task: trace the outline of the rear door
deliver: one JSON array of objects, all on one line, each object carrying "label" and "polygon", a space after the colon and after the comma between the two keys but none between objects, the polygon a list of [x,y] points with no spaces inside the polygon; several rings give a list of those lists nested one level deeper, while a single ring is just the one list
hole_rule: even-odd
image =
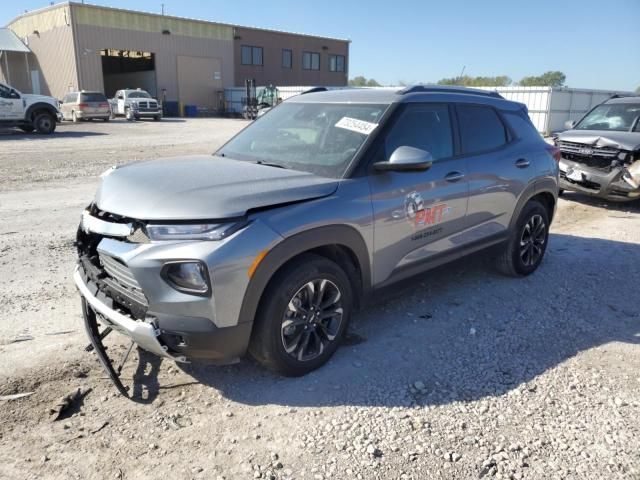
[{"label": "rear door", "polygon": [[61,112],[63,116],[63,119],[71,119],[71,112],[73,108],[75,100],[77,99],[77,94],[70,93],[65,96],[62,103],[60,107]]},{"label": "rear door", "polygon": [[403,105],[382,137],[373,161],[388,160],[395,149],[401,146],[409,146],[430,152],[434,160],[430,170],[419,172],[371,172],[369,177],[374,215],[374,284],[381,284],[394,274],[413,267],[419,267],[420,263],[451,248],[456,242],[456,235],[464,228],[467,205],[468,185],[465,177],[467,170],[465,159],[456,157],[452,109],[448,104],[423,103]]},{"label": "rear door", "polygon": [[518,199],[526,187],[535,177],[534,159],[519,144],[518,140],[509,129],[500,112],[492,106],[488,105],[457,104],[456,109],[459,127],[461,148],[467,160],[469,189],[469,207],[467,215],[468,228],[464,236],[464,242],[482,241],[494,236],[498,237],[506,232]]}]

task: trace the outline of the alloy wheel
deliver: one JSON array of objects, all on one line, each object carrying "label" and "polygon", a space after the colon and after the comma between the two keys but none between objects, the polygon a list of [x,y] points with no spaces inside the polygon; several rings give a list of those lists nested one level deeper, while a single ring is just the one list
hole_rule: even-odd
[{"label": "alloy wheel", "polygon": [[323,353],[329,344],[336,340],[343,318],[342,295],[336,284],[327,279],[317,279],[308,282],[299,289],[289,301],[281,326],[281,338],[284,349],[287,354],[299,361],[309,361],[315,359]]},{"label": "alloy wheel", "polygon": [[543,253],[546,240],[546,225],[542,215],[536,214],[531,217],[525,225],[522,232],[520,242],[520,257],[524,265],[528,267],[535,265],[540,259]]}]

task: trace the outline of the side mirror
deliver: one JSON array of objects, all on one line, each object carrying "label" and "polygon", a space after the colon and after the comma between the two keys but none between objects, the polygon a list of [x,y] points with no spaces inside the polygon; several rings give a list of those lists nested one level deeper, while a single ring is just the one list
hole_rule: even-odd
[{"label": "side mirror", "polygon": [[117,97],[117,99],[122,100],[125,98],[121,95]]},{"label": "side mirror", "polygon": [[570,130],[574,128],[577,123],[575,120],[567,120],[564,125],[567,130]]},{"label": "side mirror", "polygon": [[388,161],[373,163],[373,168],[378,171],[426,171],[433,165],[433,158],[431,154],[424,150],[407,146],[399,146],[392,154]]},{"label": "side mirror", "polygon": [[15,89],[12,88],[10,91],[10,98],[15,99],[19,99],[20,97],[18,93]]}]

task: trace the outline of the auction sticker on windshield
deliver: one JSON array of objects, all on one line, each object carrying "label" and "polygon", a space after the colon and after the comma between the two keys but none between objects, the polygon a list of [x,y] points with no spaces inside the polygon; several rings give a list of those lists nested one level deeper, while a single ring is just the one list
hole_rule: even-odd
[{"label": "auction sticker on windshield", "polygon": [[334,125],[336,127],[352,131],[366,135],[368,135],[379,125],[374,123],[373,123],[348,117],[344,117]]}]

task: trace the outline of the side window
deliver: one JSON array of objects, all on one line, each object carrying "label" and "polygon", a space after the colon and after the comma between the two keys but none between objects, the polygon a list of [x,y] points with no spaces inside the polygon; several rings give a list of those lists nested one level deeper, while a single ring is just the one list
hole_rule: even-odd
[{"label": "side window", "polygon": [[10,89],[4,86],[5,85],[0,85],[0,98],[10,98]]},{"label": "side window", "polygon": [[522,110],[514,112],[503,112],[504,117],[507,121],[518,138],[525,140],[541,139],[541,135],[535,128],[527,114]]},{"label": "side window", "polygon": [[394,150],[401,146],[408,146],[421,149],[429,152],[435,160],[453,156],[453,138],[448,105],[438,104],[423,104],[419,105],[408,105],[392,127],[385,140],[385,151],[387,160]]},{"label": "side window", "polygon": [[491,150],[499,147],[507,143],[507,137],[505,127],[494,109],[490,107],[469,105],[458,105],[457,109],[463,153],[473,153]]}]

